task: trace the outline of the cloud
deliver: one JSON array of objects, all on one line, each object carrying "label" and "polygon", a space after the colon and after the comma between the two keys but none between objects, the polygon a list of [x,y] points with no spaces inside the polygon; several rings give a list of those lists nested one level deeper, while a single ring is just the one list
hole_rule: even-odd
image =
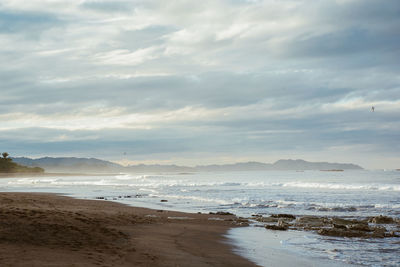
[{"label": "cloud", "polygon": [[38,34],[43,31],[52,27],[56,24],[62,22],[55,16],[50,14],[39,12],[27,12],[5,11],[0,11],[0,33],[13,34],[23,32],[25,37],[31,37],[34,33]]},{"label": "cloud", "polygon": [[[124,148],[131,148],[131,155],[137,159],[161,159],[191,160],[236,158],[258,160],[298,155],[336,160],[361,161],[376,166],[385,165],[385,157],[393,161],[399,138],[398,108],[400,99],[399,59],[400,43],[398,32],[400,5],[397,0],[388,0],[383,4],[372,0],[308,1],[238,0],[172,1],[140,0],[40,1],[4,0],[0,5],[0,61],[7,63],[0,66],[0,145],[4,149],[30,155],[62,154],[95,156],[102,155],[107,158],[118,158]],[[366,150],[380,156],[375,162],[364,155]],[[376,107],[376,112],[369,111],[372,105]]]},{"label": "cloud", "polygon": [[141,2],[139,1],[84,1],[78,6],[81,8],[103,13],[108,14],[116,12],[117,13],[128,13],[133,11],[137,3]]}]

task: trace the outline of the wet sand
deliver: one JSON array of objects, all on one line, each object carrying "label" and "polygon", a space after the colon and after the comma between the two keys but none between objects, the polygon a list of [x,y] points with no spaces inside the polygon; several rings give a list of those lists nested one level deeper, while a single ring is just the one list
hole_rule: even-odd
[{"label": "wet sand", "polygon": [[224,235],[228,229],[236,226],[235,216],[224,216],[186,213],[138,208],[101,200],[82,200],[51,194],[21,193],[0,193],[0,266],[257,266],[247,260],[233,253],[232,249]]}]

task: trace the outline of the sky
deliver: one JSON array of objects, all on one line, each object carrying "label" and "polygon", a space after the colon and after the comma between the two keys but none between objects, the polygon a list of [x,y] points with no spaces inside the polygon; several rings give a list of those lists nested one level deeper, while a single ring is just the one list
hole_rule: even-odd
[{"label": "sky", "polygon": [[400,0],[186,0],[0,0],[0,150],[9,152],[13,156],[63,156],[94,157],[124,163],[154,163],[190,165],[252,161],[273,162],[279,159],[303,159],[311,161],[352,162],[367,168],[400,168]]}]

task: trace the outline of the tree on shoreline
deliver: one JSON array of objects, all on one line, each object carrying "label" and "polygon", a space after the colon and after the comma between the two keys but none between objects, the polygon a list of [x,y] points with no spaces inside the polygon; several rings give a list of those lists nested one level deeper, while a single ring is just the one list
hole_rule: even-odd
[{"label": "tree on shoreline", "polygon": [[9,158],[9,154],[7,152],[3,152],[2,155],[3,156],[0,160],[0,173],[43,173],[44,171],[45,170],[39,167],[29,167],[21,165],[18,164],[13,162],[11,158]]}]

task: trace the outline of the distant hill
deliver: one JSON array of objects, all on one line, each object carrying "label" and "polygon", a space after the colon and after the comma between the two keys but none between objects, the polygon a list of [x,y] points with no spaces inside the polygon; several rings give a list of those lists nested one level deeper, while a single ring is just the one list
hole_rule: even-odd
[{"label": "distant hill", "polygon": [[125,167],[125,171],[134,172],[195,172],[196,170],[195,168],[191,167],[182,166],[174,165],[161,165],[157,164],[151,165],[140,164],[138,165],[132,165]]},{"label": "distant hill", "polygon": [[205,165],[192,167],[173,165],[146,165],[142,164],[136,165],[124,166],[107,161],[93,158],[78,158],[70,157],[54,158],[48,157],[36,159],[22,157],[20,158],[13,158],[14,162],[31,167],[39,167],[43,168],[48,172],[92,173],[136,172],[200,172],[223,171],[250,171],[273,170],[358,170],[363,168],[354,164],[344,163],[310,162],[301,159],[295,160],[279,160],[272,164],[268,163],[252,162],[230,164],[218,165]]},{"label": "distant hill", "polygon": [[124,167],[118,164],[107,161],[91,158],[60,157],[55,158],[51,157],[46,157],[37,159],[33,159],[24,157],[17,158],[13,158],[14,161],[18,163],[26,166],[35,167],[39,167],[43,168],[48,172],[57,172],[80,173],[99,173],[120,172]]},{"label": "distant hill", "polygon": [[274,169],[279,170],[346,170],[363,169],[363,168],[359,166],[354,164],[344,163],[339,163],[317,162],[308,162],[304,160],[299,159],[295,160],[288,159],[286,160],[279,160],[277,161],[272,165]]},{"label": "distant hill", "polygon": [[252,162],[248,162],[244,163],[227,164],[221,165],[213,165],[197,166],[194,168],[198,171],[247,171],[268,170],[273,170],[272,166],[273,165],[268,163]]},{"label": "distant hill", "polygon": [[195,167],[196,170],[201,171],[242,171],[265,170],[349,170],[364,169],[359,166],[354,164],[342,163],[314,162],[309,162],[301,159],[295,160],[287,159],[289,160],[279,160],[272,164],[267,163],[253,162],[231,164],[221,165],[213,165],[199,166]]},{"label": "distant hill", "polygon": [[38,167],[29,167],[25,166],[15,163],[12,159],[8,157],[8,153],[2,153],[3,157],[1,158],[0,159],[0,173],[43,173],[45,169]]}]

